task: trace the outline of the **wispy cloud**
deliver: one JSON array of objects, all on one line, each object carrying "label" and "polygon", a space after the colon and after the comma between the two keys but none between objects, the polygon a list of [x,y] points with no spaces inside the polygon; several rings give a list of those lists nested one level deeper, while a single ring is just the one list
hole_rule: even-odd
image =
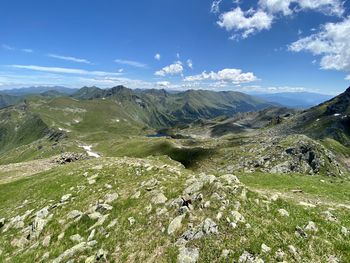
[{"label": "wispy cloud", "polygon": [[22,52],[28,53],[32,53],[35,52],[31,49],[30,49],[24,48],[26,49],[21,49]]},{"label": "wispy cloud", "polygon": [[3,44],[2,43],[1,48],[9,51],[18,51],[16,50],[21,51],[27,53],[31,53],[35,52],[31,49],[27,48],[19,49],[15,47],[5,44]]},{"label": "wispy cloud", "polygon": [[2,44],[1,46],[3,49],[10,50],[15,50],[15,48],[6,44]]},{"label": "wispy cloud", "polygon": [[115,59],[114,62],[120,64],[126,65],[134,67],[142,68],[146,68],[148,66],[145,64],[137,61],[127,60],[119,59]]},{"label": "wispy cloud", "polygon": [[54,54],[48,54],[47,56],[52,58],[68,61],[76,62],[78,63],[93,64],[93,63],[86,59],[73,57],[71,56],[66,56]]},{"label": "wispy cloud", "polygon": [[120,73],[113,72],[97,71],[90,71],[82,69],[67,68],[55,67],[51,67],[32,65],[10,65],[10,67],[18,69],[24,69],[28,70],[45,72],[54,73],[70,74],[83,75],[105,76],[119,76],[122,74]]}]

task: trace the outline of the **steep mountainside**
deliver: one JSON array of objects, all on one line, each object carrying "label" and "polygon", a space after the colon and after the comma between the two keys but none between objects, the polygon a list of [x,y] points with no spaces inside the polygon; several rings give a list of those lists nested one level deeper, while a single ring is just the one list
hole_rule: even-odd
[{"label": "steep mountainside", "polygon": [[312,108],[297,116],[292,121],[296,130],[310,135],[316,138],[325,138],[329,137],[334,139],[344,144],[350,145],[350,87],[345,92],[330,100],[317,106]]},{"label": "steep mountainside", "polygon": [[4,94],[0,94],[0,109],[3,108],[16,104],[23,100],[23,98],[19,96],[15,96]]}]

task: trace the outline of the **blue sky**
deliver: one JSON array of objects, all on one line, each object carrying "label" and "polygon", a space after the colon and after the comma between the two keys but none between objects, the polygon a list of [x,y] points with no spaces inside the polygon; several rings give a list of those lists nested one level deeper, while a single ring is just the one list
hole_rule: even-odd
[{"label": "blue sky", "polygon": [[76,88],[93,85],[107,87],[122,84],[132,88],[207,89],[270,92],[293,91],[312,91],[336,95],[346,89],[350,82],[350,30],[349,5],[341,0],[250,0],[243,1],[231,0],[154,0],[140,1],[96,0],[52,1],[42,0],[2,0],[0,6],[0,89],[16,87],[47,85],[59,85]]}]

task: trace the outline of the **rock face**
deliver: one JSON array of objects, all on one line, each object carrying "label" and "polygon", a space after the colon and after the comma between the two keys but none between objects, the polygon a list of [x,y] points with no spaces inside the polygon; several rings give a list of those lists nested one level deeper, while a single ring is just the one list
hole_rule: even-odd
[{"label": "rock face", "polygon": [[57,158],[53,161],[61,165],[74,162],[81,160],[87,159],[89,157],[84,153],[77,153],[67,152],[62,154]]}]

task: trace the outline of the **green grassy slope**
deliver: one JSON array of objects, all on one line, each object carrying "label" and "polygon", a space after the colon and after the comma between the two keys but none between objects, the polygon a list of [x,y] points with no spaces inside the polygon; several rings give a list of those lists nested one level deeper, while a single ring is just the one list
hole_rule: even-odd
[{"label": "green grassy slope", "polygon": [[[87,258],[92,261],[101,254],[108,262],[177,262],[183,249],[194,249],[198,254],[198,262],[219,262],[236,261],[247,251],[253,257],[262,259],[266,262],[274,262],[280,260],[291,262],[326,262],[334,257],[344,262],[350,260],[350,243],[348,237],[342,233],[342,227],[350,227],[348,209],[332,205],[319,204],[313,208],[303,206],[292,200],[285,200],[269,194],[258,194],[249,190],[232,177],[212,176],[190,173],[177,164],[165,158],[154,159],[104,158],[75,163],[0,186],[0,213],[6,218],[0,237],[1,261],[17,262],[50,261],[65,262],[72,258],[77,262],[86,262]],[[187,193],[193,193],[188,197],[191,201],[190,210],[181,207],[181,199]],[[169,226],[174,218],[178,217],[183,212],[183,217],[180,224],[173,228],[174,232],[168,232]],[[201,234],[196,238],[183,239],[185,233],[190,234],[195,229]],[[266,253],[262,251],[262,243],[272,249]],[[78,245],[83,248],[70,254],[64,251],[71,251]],[[314,222],[316,228],[308,228],[310,221]],[[284,209],[290,215],[285,217],[280,209]],[[63,196],[68,194],[67,201],[61,201]],[[228,251],[227,255],[222,255],[224,251]],[[107,202],[109,205],[98,206]]]}]

